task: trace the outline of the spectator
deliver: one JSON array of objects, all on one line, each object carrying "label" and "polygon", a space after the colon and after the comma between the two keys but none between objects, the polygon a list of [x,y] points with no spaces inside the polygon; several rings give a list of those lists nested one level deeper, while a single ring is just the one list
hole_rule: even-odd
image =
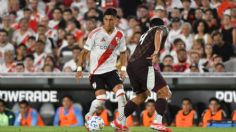
[{"label": "spectator", "polygon": [[195,10],[194,9],[190,7],[191,3],[191,0],[181,0],[183,7],[183,9],[181,9],[182,19],[187,22],[192,23],[193,23],[193,22],[195,18],[194,15],[195,17],[194,13],[195,15]]},{"label": "spectator", "polygon": [[194,30],[195,35],[194,38],[195,40],[199,39],[203,39],[205,44],[212,44],[212,39],[210,35],[208,33],[209,31],[208,26],[206,22],[207,21],[202,20],[200,20],[196,22],[193,28]]},{"label": "spectator", "polygon": [[202,120],[201,118],[200,126],[205,127],[209,126],[209,123],[212,121],[220,121],[224,119],[225,119],[226,115],[224,111],[220,108],[220,104],[219,100],[215,98],[211,98],[209,101],[209,106],[207,107],[210,107],[206,110],[204,112],[202,115]]},{"label": "spectator", "polygon": [[43,66],[42,71],[43,72],[49,73],[53,72],[54,69],[52,65],[47,64]]},{"label": "spectator", "polygon": [[12,35],[13,37],[14,30],[11,26],[12,22],[11,24],[11,20],[10,15],[6,15],[8,16],[4,16],[2,19],[2,23],[1,28],[7,31],[8,33],[7,37],[8,35],[8,41],[12,40]]},{"label": "spectator", "polygon": [[197,67],[198,71],[203,72],[204,72],[203,61],[201,60],[199,52],[195,52],[194,51],[190,52],[190,58],[189,56],[191,67],[190,65],[190,69],[185,72],[189,72],[189,70],[191,70],[193,68]]},{"label": "spectator", "polygon": [[37,51],[33,54],[34,56],[34,65],[38,70],[43,68],[44,64],[44,61],[47,55],[45,52],[45,42],[41,40],[38,40],[36,43],[35,50]]},{"label": "spectator", "polygon": [[4,55],[6,51],[14,51],[14,46],[8,42],[7,35],[8,37],[8,32],[6,30],[2,29],[0,29],[0,65],[3,63],[4,59]]},{"label": "spectator", "polygon": [[140,5],[137,10],[137,14],[138,20],[141,26],[142,33],[146,32],[148,30],[149,22],[149,18],[148,7],[145,5]]},{"label": "spectator", "polygon": [[34,66],[34,56],[31,54],[30,54],[26,56],[24,61],[25,71],[26,72],[31,73],[32,72],[36,72],[36,68]]},{"label": "spectator", "polygon": [[128,26],[129,26],[126,32],[126,36],[128,39],[128,40],[132,37],[136,26],[138,26],[138,22],[136,17],[134,16],[130,16],[126,19],[128,19]]},{"label": "spectator", "polygon": [[179,38],[178,38],[174,40],[173,45],[172,52],[171,50],[170,54],[174,59],[174,64],[178,63],[179,62],[178,59],[177,55],[177,51],[182,49],[186,49],[186,46],[183,40]]},{"label": "spectator", "polygon": [[131,56],[134,52],[136,48],[139,43],[140,37],[141,37],[141,33],[139,32],[135,32],[128,43],[127,44],[127,48],[131,49],[130,50],[130,54]]},{"label": "spectator", "polygon": [[223,29],[222,27],[221,32],[223,36],[223,40],[226,44],[227,43],[231,44],[236,45],[236,27],[232,27],[231,16],[227,15],[224,15],[223,18],[222,23]]},{"label": "spectator", "polygon": [[225,72],[225,68],[224,64],[220,63],[216,64],[215,67],[214,72]]},{"label": "spectator", "polygon": [[73,47],[73,51],[72,49],[73,55],[73,59],[69,60],[71,61],[66,62],[64,66],[63,67],[63,71],[65,71],[65,69],[69,67],[71,70],[71,72],[73,72],[77,70],[77,63],[78,59],[81,49],[77,46]]},{"label": "spectator", "polygon": [[19,62],[23,62],[25,58],[26,54],[26,46],[23,44],[19,45],[18,45],[16,49],[16,52],[15,61]]},{"label": "spectator", "polygon": [[181,29],[181,20],[178,18],[172,18],[171,25],[170,23],[171,29],[166,40],[165,44],[165,48],[166,50],[170,50],[170,49],[172,45],[171,45],[176,38],[180,35]]},{"label": "spectator", "polygon": [[25,100],[23,100],[19,102],[19,110],[20,111],[16,112],[16,119],[14,125],[17,126],[44,126],[44,122],[42,120],[40,116],[36,110],[30,107],[29,103]]},{"label": "spectator", "polygon": [[4,61],[2,65],[0,65],[0,69],[1,73],[15,72],[16,64],[16,62],[14,60],[14,52],[10,50],[8,52],[7,50],[4,54]]},{"label": "spectator", "polygon": [[163,70],[161,71],[166,72],[175,72],[173,70],[173,66],[171,65],[164,65],[163,68]]},{"label": "spectator", "polygon": [[182,109],[178,111],[177,115],[176,113],[175,121],[176,127],[190,127],[197,126],[198,117],[196,112],[192,107],[192,103],[190,99],[189,98],[186,98],[182,99]]},{"label": "spectator", "polygon": [[214,44],[213,47],[213,54],[217,54],[217,55],[221,56],[224,62],[229,60],[233,55],[233,45],[223,41],[223,38],[222,33],[221,33],[217,31],[212,33],[213,43]]},{"label": "spectator", "polygon": [[84,17],[86,20],[89,16],[89,10],[94,9],[95,9],[95,11],[98,15],[97,16],[97,20],[102,21],[103,12],[99,9],[97,8],[95,0],[87,0],[87,4],[88,10],[84,15]]},{"label": "spectator", "polygon": [[205,54],[205,49],[204,51],[205,47],[205,44],[203,40],[202,39],[198,39],[193,42],[193,43],[191,52],[198,52],[200,54],[200,58],[204,58]]},{"label": "spectator", "polygon": [[205,46],[205,56],[204,57],[205,61],[203,65],[204,66],[208,69],[211,69],[213,64],[213,50],[212,45],[208,44]]},{"label": "spectator", "polygon": [[65,31],[66,29],[67,34],[68,33],[74,34],[72,35],[74,36],[76,41],[74,42],[76,42],[81,46],[79,47],[83,47],[82,41],[83,43],[83,37],[84,33],[79,29],[76,27],[76,23],[74,21],[70,20],[71,21],[68,21],[67,25]]},{"label": "spectator", "polygon": [[196,25],[197,22],[203,19],[204,14],[202,10],[203,9],[197,8],[195,11],[195,19],[193,23],[193,26]]},{"label": "spectator", "polygon": [[111,112],[103,107],[101,106],[100,108],[99,106],[94,114],[94,116],[98,116],[103,119],[104,123],[105,126],[109,126],[110,125],[110,121],[109,121],[111,116]]},{"label": "spectator", "polygon": [[75,42],[75,38],[72,34],[68,34],[67,33],[66,38],[67,45],[61,49],[60,54],[61,57],[68,56],[68,55],[72,56],[72,50],[75,45],[76,45]]},{"label": "spectator", "polygon": [[36,37],[34,36],[30,36],[25,45],[27,48],[27,54],[33,54],[35,52],[36,42]]},{"label": "spectator", "polygon": [[178,18],[181,19],[181,14],[180,9],[176,8],[174,8],[171,12],[169,20],[170,18],[170,20],[174,18]]},{"label": "spectator", "polygon": [[77,7],[79,9],[80,15],[82,15],[87,12],[88,8],[85,0],[74,0],[72,4],[71,5],[72,9],[73,7]]},{"label": "spectator", "polygon": [[49,28],[54,29],[58,29],[59,28],[59,24],[62,18],[62,10],[59,8],[54,8],[52,12],[53,13],[52,18],[53,16],[53,19],[49,21],[48,26]]},{"label": "spectator", "polygon": [[22,63],[18,63],[16,64],[16,68],[15,72],[20,72],[21,73],[25,72],[25,67],[23,63],[21,62]]},{"label": "spectator", "polygon": [[207,9],[205,13],[205,18],[204,19],[206,22],[209,28],[209,33],[210,33],[215,30],[218,30],[220,26],[219,20],[218,22],[217,19],[215,19],[213,15],[212,10],[208,9]]},{"label": "spectator", "polygon": [[28,27],[29,20],[26,18],[22,18],[21,20],[20,18],[19,25],[20,28],[16,30],[15,31],[13,35],[12,41],[14,45],[26,44],[27,41],[30,36],[34,36],[35,34],[33,30]]},{"label": "spectator", "polygon": [[200,72],[198,64],[191,64],[189,68],[189,71],[184,71],[187,72],[193,73],[196,72]]},{"label": "spectator", "polygon": [[156,115],[156,111],[154,110],[156,110],[155,106],[156,104],[154,100],[148,100],[146,103],[145,109],[141,114],[142,126],[146,127],[150,127],[150,126],[154,120]]},{"label": "spectator", "polygon": [[214,18],[218,19],[218,17],[217,10],[215,8],[211,8],[210,4],[210,0],[201,0],[201,6],[202,4],[201,8],[205,13],[206,11],[206,10],[210,9],[212,11]]},{"label": "spectator", "polygon": [[83,126],[84,124],[84,122],[82,114],[79,108],[74,106],[73,105],[73,101],[72,97],[68,96],[64,96],[62,99],[62,106],[57,109],[53,124],[55,126]]},{"label": "spectator", "polygon": [[173,57],[170,55],[166,55],[163,59],[162,63],[160,63],[160,68],[162,72],[163,70],[163,68],[167,65],[171,65],[172,66],[174,62],[174,61]]},{"label": "spectator", "polygon": [[184,72],[189,66],[189,64],[187,62],[187,51],[185,49],[181,49],[177,51],[178,63],[173,65],[173,71],[176,72]]},{"label": "spectator", "polygon": [[180,33],[179,38],[183,40],[186,45],[186,49],[188,52],[191,48],[193,44],[193,35],[191,33],[192,28],[190,24],[191,23],[186,23],[188,22],[184,23],[183,22],[181,29],[181,35]]},{"label": "spectator", "polygon": [[14,125],[15,117],[14,113],[8,109],[6,107],[6,102],[4,100],[0,99],[0,124],[1,128],[3,126],[10,126]]},{"label": "spectator", "polygon": [[45,59],[44,65],[50,65],[52,68],[52,72],[60,72],[60,69],[57,68],[57,65],[55,60],[53,56],[47,55]]}]

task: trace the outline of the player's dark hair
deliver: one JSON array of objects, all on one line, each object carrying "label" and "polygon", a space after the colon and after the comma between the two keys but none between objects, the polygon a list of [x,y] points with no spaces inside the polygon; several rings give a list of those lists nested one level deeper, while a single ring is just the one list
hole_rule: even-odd
[{"label": "player's dark hair", "polygon": [[73,101],[73,97],[70,95],[65,95],[62,97],[62,101],[64,98],[67,98],[72,101]]},{"label": "player's dark hair", "polygon": [[218,104],[220,104],[220,102],[217,98],[213,97],[209,99],[209,103],[213,101],[214,101]]},{"label": "player's dark hair", "polygon": [[0,33],[5,33],[8,37],[8,31],[7,31],[4,29],[0,29]]},{"label": "player's dark hair", "polygon": [[154,18],[150,20],[150,27],[159,26],[164,25],[164,21],[160,18]]},{"label": "player's dark hair", "polygon": [[103,17],[104,16],[105,17],[107,15],[111,15],[115,17],[117,17],[117,10],[114,8],[108,8],[104,13]]},{"label": "player's dark hair", "polygon": [[184,101],[188,101],[191,105],[192,103],[192,102],[190,98],[184,98],[183,97],[182,102]]},{"label": "player's dark hair", "polygon": [[21,100],[19,103],[19,105],[26,104],[24,105],[29,106],[29,102],[25,100]]},{"label": "player's dark hair", "polygon": [[2,106],[6,106],[6,102],[2,99],[0,99],[0,103],[1,103],[4,105]]}]

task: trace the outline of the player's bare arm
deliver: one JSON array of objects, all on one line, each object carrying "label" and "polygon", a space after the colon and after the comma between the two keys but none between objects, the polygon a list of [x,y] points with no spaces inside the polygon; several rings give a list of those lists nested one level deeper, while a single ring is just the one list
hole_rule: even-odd
[{"label": "player's bare arm", "polygon": [[82,77],[83,77],[82,66],[83,68],[83,63],[85,62],[87,55],[89,52],[89,50],[85,49],[83,49],[80,54],[79,57],[77,64],[78,67],[77,68],[76,78],[79,79]]},{"label": "player's bare arm", "polygon": [[121,72],[120,70],[120,76],[122,80],[124,80],[126,76],[126,71],[127,59],[127,55],[126,51],[122,52],[120,54],[121,70],[120,68]]},{"label": "player's bare arm", "polygon": [[151,60],[152,58],[152,63],[153,63],[157,62],[155,61],[158,60],[158,54],[160,50],[162,38],[163,32],[162,30],[157,30],[155,34],[155,37],[154,42],[155,48],[154,52],[151,57],[152,57]]}]

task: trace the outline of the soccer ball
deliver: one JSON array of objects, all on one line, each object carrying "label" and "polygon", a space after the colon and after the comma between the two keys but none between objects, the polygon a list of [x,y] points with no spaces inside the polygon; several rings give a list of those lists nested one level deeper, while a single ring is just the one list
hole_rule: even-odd
[{"label": "soccer ball", "polygon": [[104,123],[103,119],[97,116],[93,116],[88,120],[87,124],[88,124],[89,131],[93,132],[100,131],[104,128]]}]

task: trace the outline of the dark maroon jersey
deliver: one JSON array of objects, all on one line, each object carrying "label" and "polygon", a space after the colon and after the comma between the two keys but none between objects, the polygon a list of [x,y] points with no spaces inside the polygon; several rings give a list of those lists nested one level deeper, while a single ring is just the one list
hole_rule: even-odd
[{"label": "dark maroon jersey", "polygon": [[131,63],[137,60],[143,59],[147,59],[146,58],[151,56],[155,50],[155,46],[154,44],[155,38],[155,34],[157,30],[162,30],[163,32],[162,38],[161,41],[161,48],[165,47],[164,46],[165,41],[169,32],[168,28],[164,26],[156,26],[149,29],[149,30],[140,37],[140,39],[139,43],[134,52],[129,61]]}]

